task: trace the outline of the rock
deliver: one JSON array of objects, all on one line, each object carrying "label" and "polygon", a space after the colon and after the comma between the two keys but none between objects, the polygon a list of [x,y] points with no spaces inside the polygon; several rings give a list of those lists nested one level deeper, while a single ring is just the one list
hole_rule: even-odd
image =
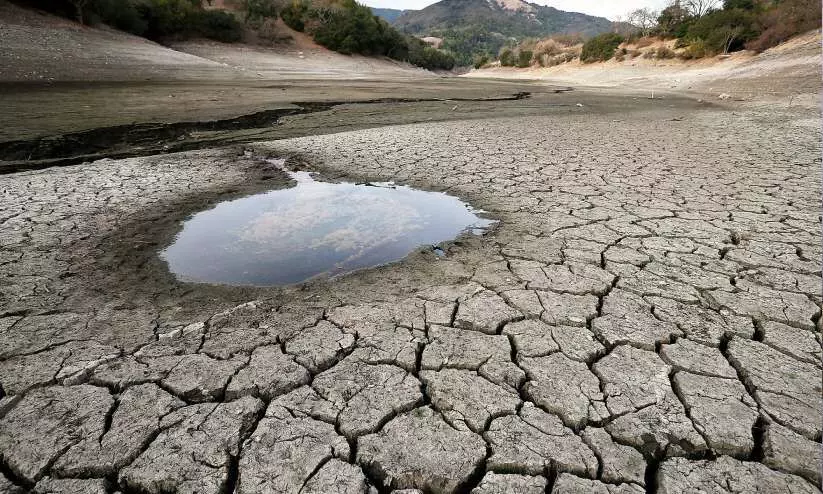
[{"label": "rock", "polygon": [[119,480],[124,489],[156,494],[168,491],[171,485],[177,493],[203,494],[223,492],[227,484],[232,457],[239,456],[241,440],[252,429],[264,405],[259,400],[248,397],[228,403],[212,404],[200,404],[181,408],[164,418],[161,426],[164,430],[134,462],[120,471]]},{"label": "rock", "polygon": [[455,312],[456,304],[451,302],[424,301],[425,315],[425,323],[431,325],[439,325],[448,326],[452,325]]},{"label": "rock", "polygon": [[734,337],[729,344],[728,353],[730,361],[738,371],[749,389],[753,390],[755,400],[778,422],[793,429],[811,439],[821,437],[821,424],[818,418],[823,412],[823,389],[821,369],[811,364],[799,361],[765,344]]},{"label": "rock", "polygon": [[737,380],[703,376],[681,372],[674,374],[673,382],[676,393],[680,396],[695,427],[706,439],[710,448],[719,454],[741,457],[749,456],[754,446],[752,428],[758,417],[757,406],[742,384]]},{"label": "rock", "polygon": [[224,391],[232,376],[247,363],[248,357],[244,355],[235,356],[228,360],[217,360],[202,354],[168,358],[170,360],[177,359],[177,363],[162,381],[163,387],[183,399],[193,402],[202,402],[218,400],[222,399]]},{"label": "rock", "polygon": [[778,492],[805,493],[819,493],[819,490],[798,476],[774,471],[759,463],[740,461],[727,456],[722,456],[713,461],[709,460],[692,461],[684,458],[673,458],[665,460],[660,466],[656,478],[659,494],[671,494],[687,492],[701,492],[743,494],[756,493],[769,494]]},{"label": "rock", "polygon": [[771,468],[801,476],[820,487],[822,481],[821,474],[821,464],[823,464],[823,455],[821,451],[821,445],[819,441],[812,441],[780,425],[772,423],[768,425],[764,437],[763,448],[764,456],[763,463]]},{"label": "rock", "polygon": [[378,433],[364,436],[358,439],[357,461],[375,478],[379,479],[387,489],[420,489],[426,492],[441,493],[453,493],[476,471],[485,457],[486,446],[484,441],[474,433],[457,431],[446,423],[438,413],[428,408],[418,408],[399,416],[391,421]]},{"label": "rock", "polygon": [[33,494],[107,494],[108,490],[106,481],[102,479],[57,479],[46,477],[41,480],[37,483],[32,491]]},{"label": "rock", "polygon": [[595,494],[641,494],[645,492],[643,488],[635,484],[626,483],[620,484],[608,484],[595,480],[586,479],[565,473],[561,473],[558,477],[553,487],[552,494],[576,494],[580,493]]},{"label": "rock", "polygon": [[296,336],[285,343],[285,352],[294,356],[297,362],[308,369],[312,373],[320,372],[332,366],[349,353],[355,343],[353,334],[345,333],[340,329],[327,321],[320,321],[316,326],[305,329]]},{"label": "rock", "polygon": [[675,369],[682,370],[692,373],[712,377],[717,377],[733,379],[737,379],[737,374],[719,350],[711,347],[696,343],[688,339],[683,338],[678,340],[676,344],[666,344],[662,345],[659,353],[661,358]]},{"label": "rock", "polygon": [[337,419],[341,432],[349,438],[375,432],[386,420],[395,415],[410,410],[423,400],[419,381],[411,374],[401,368],[389,365],[370,365],[348,358],[336,366],[316,376],[311,386],[325,399],[331,402],[341,411]]},{"label": "rock", "polygon": [[561,353],[556,353],[545,357],[520,359],[520,363],[529,378],[523,389],[527,397],[543,409],[560,417],[566,426],[578,430],[589,421],[599,421],[608,417],[609,413],[606,409],[603,395],[600,390],[600,382],[584,363],[571,360]]},{"label": "rock", "polygon": [[248,365],[234,375],[226,388],[226,400],[233,400],[243,396],[253,396],[269,400],[277,396],[288,392],[310,382],[311,377],[307,369],[296,362],[294,356],[283,354],[279,346],[272,345],[257,348],[252,354]]},{"label": "rock", "polygon": [[339,494],[369,494],[369,488],[362,470],[358,467],[334,458],[332,458],[320,468],[320,470],[306,482],[304,487],[299,492],[302,494],[324,494],[333,492]]},{"label": "rock", "polygon": [[152,384],[144,384],[131,387],[120,396],[112,417],[109,429],[100,437],[88,437],[70,448],[52,467],[52,471],[63,477],[109,476],[115,474],[119,469],[132,462],[160,430],[163,417],[186,404]]},{"label": "rock", "polygon": [[333,425],[305,416],[293,416],[287,409],[272,403],[250,438],[244,443],[239,463],[239,475],[237,493],[244,494],[266,492],[298,492],[321,466],[334,458],[348,460],[350,455],[349,445],[344,438],[336,433]]},{"label": "rock", "polygon": [[642,454],[632,447],[618,444],[614,442],[609,434],[602,429],[588,427],[581,433],[584,441],[600,459],[602,464],[601,479],[606,482],[613,483],[631,482],[645,487],[645,480],[646,462]]},{"label": "rock", "polygon": [[564,326],[585,326],[588,320],[594,318],[597,314],[597,308],[598,300],[596,296],[589,295],[558,294],[551,292],[537,292],[544,309],[541,319],[551,325]]},{"label": "rock", "polygon": [[484,436],[492,449],[492,455],[487,462],[487,469],[494,471],[516,472],[527,475],[540,475],[554,462],[560,469],[582,475],[595,476],[597,469],[597,460],[592,452],[572,430],[565,427],[560,419],[537,408],[527,401],[523,406],[519,415],[501,417],[494,420]]},{"label": "rock", "polygon": [[527,494],[542,494],[546,492],[547,484],[547,479],[544,477],[519,475],[515,474],[498,474],[491,472],[485,475],[479,486],[472,490],[470,494],[506,494],[510,493]]},{"label": "rock", "polygon": [[458,428],[467,427],[477,433],[482,432],[490,419],[507,414],[514,414],[521,399],[513,390],[494,384],[479,376],[475,372],[455,369],[444,369],[438,372],[427,371],[421,372],[421,378],[431,399],[432,404],[444,417],[449,423]]},{"label": "rock", "polygon": [[85,385],[71,387],[55,386],[35,389],[26,394],[0,421],[0,457],[15,475],[32,483],[40,479],[52,463],[60,457],[68,448],[86,438],[97,438],[103,433],[106,415],[115,402],[106,389]]},{"label": "rock", "polygon": [[455,326],[480,332],[491,335],[496,334],[505,323],[524,317],[522,313],[512,308],[506,304],[505,300],[495,293],[488,290],[484,290],[466,299],[459,300],[457,312],[455,318]]}]

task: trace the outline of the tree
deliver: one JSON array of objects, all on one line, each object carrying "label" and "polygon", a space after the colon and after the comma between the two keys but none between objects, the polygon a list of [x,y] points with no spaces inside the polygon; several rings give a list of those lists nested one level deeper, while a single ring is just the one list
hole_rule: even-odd
[{"label": "tree", "polygon": [[631,12],[628,17],[629,23],[636,27],[642,36],[648,36],[657,24],[657,20],[659,16],[659,13],[648,8],[642,8]]},{"label": "tree", "polygon": [[74,5],[76,13],[76,20],[80,23],[84,23],[84,10],[86,6],[90,0],[71,0],[72,5]]},{"label": "tree", "polygon": [[683,3],[684,9],[688,12],[690,16],[699,18],[716,9],[720,4],[720,0],[685,0]]},{"label": "tree", "polygon": [[657,29],[662,36],[672,36],[680,38],[686,34],[690,17],[686,9],[682,7],[680,0],[674,0],[671,4],[661,11],[657,21]]}]

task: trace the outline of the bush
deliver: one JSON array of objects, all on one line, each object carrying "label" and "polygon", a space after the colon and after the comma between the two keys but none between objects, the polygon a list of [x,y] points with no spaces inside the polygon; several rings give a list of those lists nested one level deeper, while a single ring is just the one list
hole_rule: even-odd
[{"label": "bush", "polygon": [[89,12],[89,20],[91,24],[104,23],[117,29],[141,36],[148,30],[148,23],[132,2],[125,2],[121,0],[96,0],[90,5]]},{"label": "bush", "polygon": [[746,42],[751,40],[757,36],[756,25],[756,17],[753,12],[741,9],[714,11],[701,17],[688,28],[688,37],[692,39],[701,39],[705,44],[706,50],[712,54],[723,53],[743,48]]},{"label": "bush", "polygon": [[500,53],[499,59],[502,66],[507,67],[512,67],[516,65],[516,60],[514,54],[511,49],[507,49]]},{"label": "bush", "polygon": [[226,12],[220,11],[200,11],[192,17],[193,25],[189,27],[193,29],[193,33],[213,40],[230,43],[240,41],[243,35],[243,28],[241,23],[232,15]]},{"label": "bush", "polygon": [[533,56],[533,52],[529,50],[521,50],[518,55],[517,60],[517,67],[522,68],[530,67]]},{"label": "bush", "polygon": [[765,11],[760,17],[762,32],[747,43],[746,48],[760,52],[772,47],[787,40],[792,36],[819,28],[821,24],[821,9],[818,0],[783,0],[775,5],[772,9]]},{"label": "bush", "polygon": [[280,16],[286,25],[299,32],[303,32],[305,29],[305,24],[304,20],[308,15],[309,11],[309,7],[307,3],[295,0],[280,11]]},{"label": "bush", "polygon": [[693,40],[686,48],[683,52],[680,53],[679,57],[685,60],[689,60],[702,58],[713,55],[707,48],[705,43],[701,40]]},{"label": "bush", "polygon": [[584,44],[581,54],[581,61],[588,63],[608,60],[613,57],[617,48],[624,40],[622,35],[615,33],[605,33],[592,38]]},{"label": "bush", "polygon": [[490,59],[488,55],[480,55],[475,58],[473,65],[475,69],[480,69],[486,65],[490,62]]}]

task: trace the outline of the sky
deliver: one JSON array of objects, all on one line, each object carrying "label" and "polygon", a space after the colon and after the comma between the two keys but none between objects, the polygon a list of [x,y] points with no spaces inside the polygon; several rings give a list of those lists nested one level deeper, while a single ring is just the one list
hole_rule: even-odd
[{"label": "sky", "polygon": [[[584,13],[614,19],[638,8],[648,7],[657,10],[663,8],[669,0],[529,0],[530,2],[554,7],[563,10]],[[402,9],[421,9],[437,1],[435,0],[359,0],[360,3],[375,7]]]}]

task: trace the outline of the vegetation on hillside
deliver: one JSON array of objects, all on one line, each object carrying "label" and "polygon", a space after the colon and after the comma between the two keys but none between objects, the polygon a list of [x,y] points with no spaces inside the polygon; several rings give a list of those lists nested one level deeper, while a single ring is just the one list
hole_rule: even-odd
[{"label": "vegetation on hillside", "polygon": [[449,53],[433,48],[416,38],[402,34],[378,17],[369,8],[350,0],[241,0],[237,2],[240,10],[229,12],[204,8],[202,0],[16,0],[21,3],[71,18],[87,24],[105,24],[149,39],[158,40],[204,37],[224,42],[236,42],[242,39],[247,28],[256,30],[259,38],[265,38],[278,15],[292,28],[310,34],[316,42],[330,49],[346,54],[358,54],[388,57],[433,70],[451,70],[455,65],[455,60]]},{"label": "vegetation on hillside", "polygon": [[430,47],[418,39],[402,34],[372,12],[370,8],[359,4],[352,0],[334,0],[323,2],[304,0],[294,0],[283,8],[281,15],[285,23],[297,31],[304,31],[313,36],[316,42],[328,48],[342,53],[386,56],[396,60],[405,61],[428,69],[439,70],[451,70],[455,65],[455,60],[449,53]]},{"label": "vegetation on hillside", "polygon": [[588,36],[610,31],[613,25],[609,20],[578,13],[560,11],[554,8],[531,4],[532,12],[526,12],[507,10],[488,0],[444,0],[417,11],[410,11],[395,20],[394,26],[407,33],[419,36],[435,36],[443,39],[442,48],[453,54],[458,64],[464,66],[475,64],[485,58],[494,59],[505,49],[524,40],[568,33],[577,33]]},{"label": "vegetation on hillside", "polygon": [[[615,23],[615,31],[590,38],[580,45],[574,43],[566,37],[557,36],[541,40],[528,39],[516,44],[508,43],[499,49],[497,59],[501,66],[525,66],[536,65],[547,67],[577,59],[585,63],[614,59],[618,61],[641,56],[646,59],[699,58],[746,49],[760,52],[785,41],[791,37],[820,27],[821,11],[816,0],[724,0],[673,0],[671,4],[658,13],[649,9],[639,9],[629,14],[627,23]],[[486,56],[474,65],[479,68],[494,58]],[[525,59],[530,52],[532,56],[528,64]]]}]

